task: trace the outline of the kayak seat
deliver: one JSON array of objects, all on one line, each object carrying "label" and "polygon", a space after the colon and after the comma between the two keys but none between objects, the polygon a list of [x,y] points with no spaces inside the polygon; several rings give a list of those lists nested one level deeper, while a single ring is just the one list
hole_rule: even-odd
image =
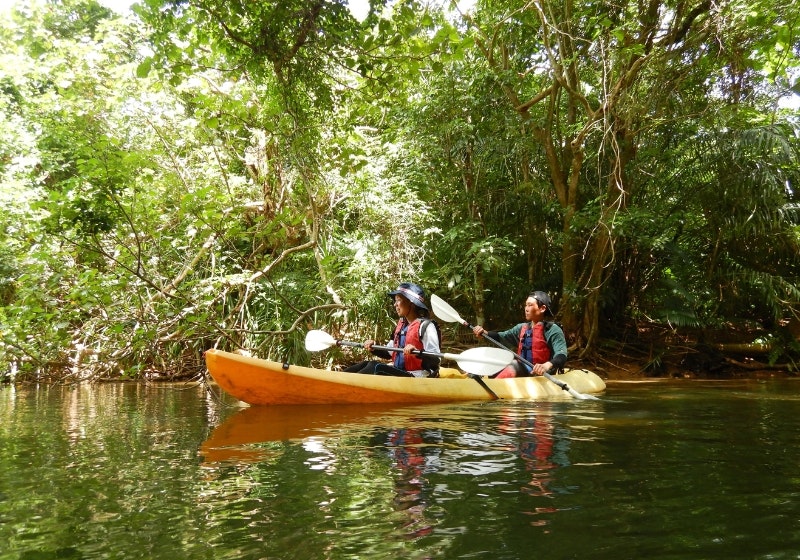
[{"label": "kayak seat", "polygon": [[439,378],[447,378],[466,379],[467,375],[458,369],[454,368],[440,367],[439,372]]}]

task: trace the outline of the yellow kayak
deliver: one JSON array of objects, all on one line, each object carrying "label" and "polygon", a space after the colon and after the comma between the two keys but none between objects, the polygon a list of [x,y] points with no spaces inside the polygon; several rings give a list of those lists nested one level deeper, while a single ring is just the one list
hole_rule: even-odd
[{"label": "yellow kayak", "polygon": [[[235,398],[251,405],[363,404],[368,403],[416,404],[504,399],[539,400],[557,398],[568,398],[575,393],[598,393],[606,388],[604,381],[594,373],[584,369],[568,369],[563,373],[552,377],[559,382],[543,377],[532,377],[508,379],[470,378],[459,376],[439,378],[415,378],[379,376],[319,369],[281,363],[213,349],[205,353],[206,365],[211,376],[222,389]],[[559,384],[568,384],[569,391],[563,389]]]}]

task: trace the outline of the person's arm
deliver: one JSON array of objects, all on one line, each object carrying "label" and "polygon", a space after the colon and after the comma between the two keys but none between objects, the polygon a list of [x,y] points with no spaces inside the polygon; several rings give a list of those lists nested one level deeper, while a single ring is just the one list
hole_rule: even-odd
[{"label": "person's arm", "polygon": [[545,334],[546,341],[551,350],[551,359],[552,367],[557,370],[564,367],[568,357],[568,348],[563,330],[556,324],[552,324]]},{"label": "person's arm", "polygon": [[[436,327],[432,323],[426,329],[423,335],[422,344],[423,342],[423,352],[429,352],[438,354],[441,353],[440,347],[440,343]],[[423,368],[432,372],[437,372],[440,366],[441,358],[437,356],[423,355],[422,358]]]},{"label": "person's arm", "polygon": [[[372,340],[368,340],[363,344],[364,348],[368,350],[372,354],[380,358],[385,359],[392,359],[393,357],[390,351],[384,350],[374,350],[373,346],[376,342]],[[395,342],[391,340],[385,345],[388,347],[393,347]]]},{"label": "person's arm", "polygon": [[422,342],[423,342],[423,351],[425,352],[440,353],[440,343],[437,330],[433,325],[430,325],[425,331]]},{"label": "person's arm", "polygon": [[503,343],[507,347],[512,348],[516,351],[519,341],[519,336],[524,323],[520,323],[511,328],[504,331],[484,331],[488,337]]}]

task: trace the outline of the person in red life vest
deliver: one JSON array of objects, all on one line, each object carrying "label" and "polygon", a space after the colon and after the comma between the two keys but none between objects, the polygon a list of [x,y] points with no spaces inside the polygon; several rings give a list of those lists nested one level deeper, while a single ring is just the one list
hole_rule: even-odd
[{"label": "person in red life vest", "polygon": [[399,285],[397,289],[387,293],[393,300],[395,310],[399,317],[393,336],[386,346],[404,350],[393,352],[383,350],[372,350],[375,341],[371,340],[364,342],[364,348],[380,358],[393,360],[391,365],[375,360],[368,360],[348,366],[344,371],[382,375],[412,377],[438,377],[440,357],[416,353],[415,351],[429,352],[436,354],[440,354],[440,337],[438,324],[430,319],[424,290],[417,284],[404,282]]},{"label": "person in red life vest", "polygon": [[553,374],[564,366],[568,357],[567,344],[563,331],[558,324],[545,320],[546,315],[552,316],[550,297],[546,292],[536,291],[529,295],[525,303],[524,311],[526,321],[504,331],[487,331],[480,325],[474,327],[473,331],[478,338],[485,334],[491,338],[502,342],[510,347],[516,346],[516,354],[533,364],[533,369],[516,359],[493,377],[499,378],[522,377],[534,375],[541,375],[552,370]]}]

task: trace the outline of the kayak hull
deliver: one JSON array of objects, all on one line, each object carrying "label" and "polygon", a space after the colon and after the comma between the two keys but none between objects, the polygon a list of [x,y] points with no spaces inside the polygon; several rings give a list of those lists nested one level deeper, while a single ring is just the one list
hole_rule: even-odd
[{"label": "kayak hull", "polygon": [[[221,389],[241,401],[253,405],[362,404],[367,403],[415,404],[502,399],[538,400],[562,397],[569,398],[569,394],[555,383],[543,377],[504,379],[412,378],[371,375],[318,369],[288,364],[212,349],[205,353],[206,365],[211,376]],[[587,370],[568,369],[555,378],[579,393],[597,393],[605,390],[605,383],[599,376]]]}]

